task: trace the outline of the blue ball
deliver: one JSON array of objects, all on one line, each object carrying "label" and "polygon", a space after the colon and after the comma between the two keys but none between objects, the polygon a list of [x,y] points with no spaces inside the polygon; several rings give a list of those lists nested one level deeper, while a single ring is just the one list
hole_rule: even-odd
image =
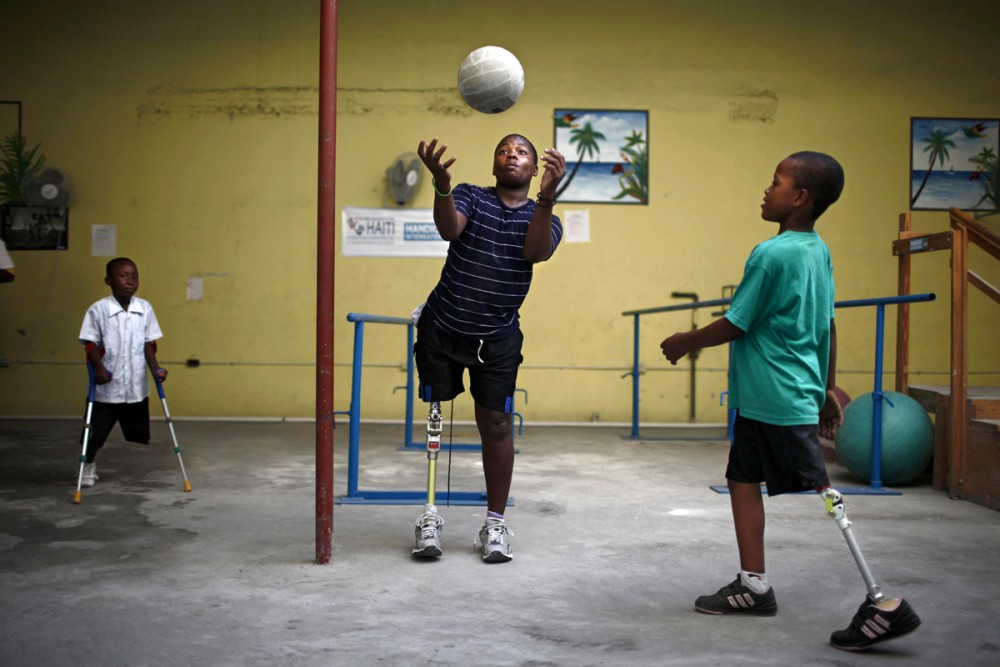
[{"label": "blue ball", "polygon": [[[934,427],[926,411],[916,400],[902,393],[891,391],[884,393],[885,398],[882,402],[881,459],[881,481],[887,485],[904,484],[911,481],[926,469],[934,454]],[[844,422],[835,436],[836,451],[840,460],[849,471],[866,482],[871,481],[873,409],[873,393],[869,392],[852,400],[844,410]]]}]

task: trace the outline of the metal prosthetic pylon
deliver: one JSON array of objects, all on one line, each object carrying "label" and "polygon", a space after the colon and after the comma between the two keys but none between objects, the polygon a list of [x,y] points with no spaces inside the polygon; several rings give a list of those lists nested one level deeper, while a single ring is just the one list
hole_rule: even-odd
[{"label": "metal prosthetic pylon", "polygon": [[870,600],[876,604],[884,601],[884,596],[874,579],[855,540],[850,528],[851,524],[847,517],[844,507],[842,494],[833,488],[827,488],[820,492],[825,504],[827,514],[836,521],[842,532],[866,585]]},{"label": "metal prosthetic pylon", "polygon": [[436,470],[438,455],[440,451],[442,428],[442,420],[440,408],[440,403],[435,401],[430,404],[427,427],[427,447],[428,467],[427,498],[425,510],[436,513]]},{"label": "metal prosthetic pylon", "polygon": [[423,513],[416,521],[415,544],[412,551],[415,556],[423,558],[434,558],[441,555],[440,542],[440,533],[443,520],[437,513],[436,502],[436,470],[442,431],[442,421],[439,401],[430,402],[430,407],[427,422],[427,455],[428,459],[427,480],[427,494]]}]

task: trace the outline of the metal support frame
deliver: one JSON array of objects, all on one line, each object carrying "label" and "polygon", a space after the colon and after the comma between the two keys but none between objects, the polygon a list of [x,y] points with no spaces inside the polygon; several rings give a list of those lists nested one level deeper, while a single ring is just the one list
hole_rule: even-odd
[{"label": "metal support frame", "polygon": [[[394,393],[399,390],[405,390],[404,425],[404,433],[402,450],[422,452],[426,451],[426,442],[414,440],[414,421],[413,410],[415,402],[415,364],[412,353],[415,340],[415,325],[408,319],[362,314],[350,313],[347,320],[356,323],[355,338],[355,364],[360,365],[361,361],[358,352],[363,344],[363,320],[366,321],[407,325],[406,384],[392,388]],[[482,450],[482,443],[450,443],[449,448],[453,451],[468,451],[477,452]],[[523,416],[516,411],[511,414],[512,438],[514,434],[514,418],[518,420],[517,436],[523,434]],[[523,389],[515,389],[515,393],[523,392],[527,404],[527,391]],[[351,411],[336,411],[335,414],[350,415]],[[360,344],[358,340],[359,332],[362,339]],[[362,331],[358,332],[358,326],[362,327]],[[519,452],[515,447],[515,454]]]},{"label": "metal support frame", "polygon": [[656,441],[663,440],[716,440],[716,437],[697,436],[693,437],[685,436],[672,436],[660,435],[656,436],[640,435],[639,430],[639,378],[643,371],[639,361],[640,335],[640,316],[649,314],[727,305],[731,302],[730,298],[702,301],[696,301],[692,303],[622,312],[622,316],[633,316],[633,365],[632,370],[621,377],[632,375],[632,409],[631,432],[628,436],[623,436],[623,439]]},{"label": "metal support frame", "polygon": [[[901,495],[901,492],[884,489],[881,476],[882,432],[882,401],[888,401],[883,391],[882,377],[883,373],[883,346],[885,323],[885,305],[934,301],[937,296],[933,293],[863,299],[837,302],[834,306],[841,308],[876,306],[876,326],[874,372],[872,427],[872,457],[869,487],[870,492],[888,495]],[[842,493],[847,493],[851,490],[840,489]]]},{"label": "metal support frame", "polygon": [[[348,313],[347,320],[355,324],[350,408],[348,412],[349,418],[349,440],[347,493],[336,500],[337,504],[423,505],[427,500],[427,490],[362,490],[358,488],[359,479],[361,394],[361,382],[365,324],[369,322],[407,326],[408,363],[407,368],[407,382],[405,438],[407,443],[413,443],[413,427],[412,412],[414,396],[414,371],[411,351],[414,343],[414,326],[411,319],[356,313]],[[435,493],[438,504],[455,505],[486,505],[487,497],[485,492],[448,491]],[[427,452],[427,445],[424,441],[417,451]],[[513,504],[513,498],[507,504]]]},{"label": "metal support frame", "polygon": [[[839,301],[834,304],[836,308],[876,306],[875,358],[873,399],[872,460],[869,486],[841,488],[841,493],[860,495],[901,495],[901,492],[884,488],[881,478],[882,424],[882,401],[887,399],[882,388],[885,305],[933,301],[937,298],[934,293],[917,294]],[[622,312],[626,316],[634,317],[634,340],[632,380],[633,399],[632,432],[626,439],[661,440],[693,440],[697,438],[678,436],[639,436],[639,378],[641,371],[639,360],[639,319],[641,315],[729,304],[732,300],[727,298],[672,306]],[[732,428],[733,410],[729,410],[727,421],[728,436],[732,439]],[[712,485],[712,489],[721,493],[729,493],[726,486]]]}]

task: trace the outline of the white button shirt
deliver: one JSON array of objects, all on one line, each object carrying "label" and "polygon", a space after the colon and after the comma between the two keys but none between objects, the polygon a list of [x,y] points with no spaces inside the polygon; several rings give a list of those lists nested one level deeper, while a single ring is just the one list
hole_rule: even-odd
[{"label": "white button shirt", "polygon": [[149,396],[149,382],[146,372],[145,343],[157,340],[163,336],[152,306],[148,301],[134,296],[130,300],[128,311],[124,310],[112,294],[93,304],[86,312],[79,336],[81,343],[92,342],[105,348],[105,354],[102,360],[106,369],[112,373],[112,381],[95,387],[95,401],[109,403],[137,403]]},{"label": "white button shirt", "polygon": [[8,252],[4,241],[0,238],[0,269],[9,270],[14,268],[14,263]]}]

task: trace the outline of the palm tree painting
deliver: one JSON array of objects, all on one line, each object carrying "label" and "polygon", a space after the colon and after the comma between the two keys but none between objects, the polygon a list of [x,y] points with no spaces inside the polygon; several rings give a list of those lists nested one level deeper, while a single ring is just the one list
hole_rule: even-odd
[{"label": "palm tree painting", "polygon": [[980,182],[983,188],[983,195],[973,208],[980,210],[983,206],[992,211],[1000,211],[1000,170],[996,153],[992,147],[984,147],[980,153],[970,158],[970,161],[978,166],[976,172],[970,176],[970,180],[976,180]]},{"label": "palm tree painting", "polygon": [[914,210],[943,210],[953,207],[971,211],[994,211],[998,210],[997,191],[998,180],[996,156],[1000,147],[1000,121],[993,119],[931,118],[912,118],[911,126],[910,208]]},{"label": "palm tree painting", "polygon": [[555,147],[566,156],[568,172],[557,193],[557,199],[563,202],[612,203],[644,205],[648,203],[648,111],[556,109],[554,113]]}]

